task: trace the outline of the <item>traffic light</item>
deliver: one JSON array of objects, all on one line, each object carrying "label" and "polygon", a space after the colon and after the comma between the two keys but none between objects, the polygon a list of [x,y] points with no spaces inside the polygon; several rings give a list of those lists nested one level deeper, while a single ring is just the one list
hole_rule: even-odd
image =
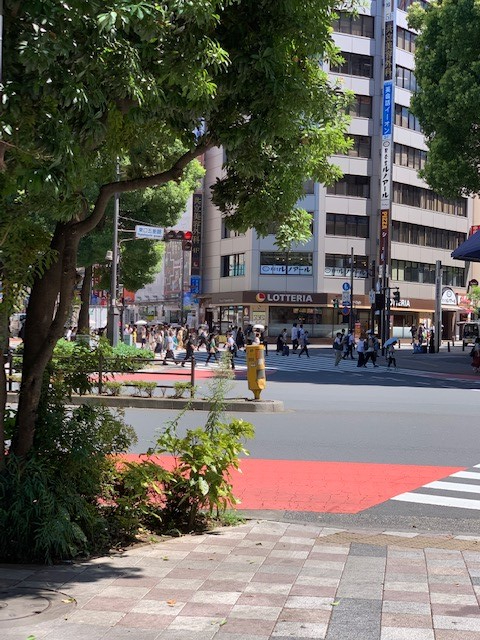
[{"label": "traffic light", "polygon": [[184,235],[182,242],[182,250],[185,251],[191,251],[192,249],[192,235],[193,235],[191,231],[186,231],[185,230]]},{"label": "traffic light", "polygon": [[333,307],[335,308],[339,308],[339,302],[338,298],[334,298],[332,301]]},{"label": "traffic light", "polygon": [[385,297],[384,293],[376,293],[375,296],[375,307],[376,311],[385,309]]},{"label": "traffic light", "polygon": [[393,299],[395,304],[399,304],[400,302],[400,294],[399,290],[395,290],[393,293]]},{"label": "traffic light", "polygon": [[192,239],[193,235],[191,231],[184,231],[172,229],[168,229],[164,234],[164,242],[177,241],[182,241],[182,251],[192,251]]}]

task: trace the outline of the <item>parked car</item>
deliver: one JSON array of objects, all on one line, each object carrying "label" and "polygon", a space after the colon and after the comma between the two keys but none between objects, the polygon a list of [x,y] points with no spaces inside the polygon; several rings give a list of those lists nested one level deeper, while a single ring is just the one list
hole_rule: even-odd
[{"label": "parked car", "polygon": [[480,321],[474,321],[472,322],[466,322],[463,326],[462,340],[463,344],[463,348],[471,344],[474,345],[476,338],[480,337]]}]

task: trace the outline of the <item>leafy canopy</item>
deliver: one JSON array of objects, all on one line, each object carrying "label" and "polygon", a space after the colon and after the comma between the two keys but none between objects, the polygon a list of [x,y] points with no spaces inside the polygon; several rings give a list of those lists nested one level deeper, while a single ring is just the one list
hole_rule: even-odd
[{"label": "leafy canopy", "polygon": [[418,5],[409,12],[409,26],[421,31],[416,40],[415,68],[418,90],[412,101],[412,110],[418,117],[427,141],[429,151],[426,166],[423,175],[433,188],[447,196],[475,194],[480,192],[480,78],[480,3],[476,0],[443,0],[431,4],[423,11]]}]

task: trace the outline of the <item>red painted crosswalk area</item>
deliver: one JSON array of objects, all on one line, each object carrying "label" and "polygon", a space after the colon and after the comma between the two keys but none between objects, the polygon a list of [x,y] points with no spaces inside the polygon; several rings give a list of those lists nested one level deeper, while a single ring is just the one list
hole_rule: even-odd
[{"label": "red painted crosswalk area", "polygon": [[[416,489],[429,482],[441,479],[465,468],[461,467],[444,467],[335,462],[274,460],[248,458],[241,461],[241,473],[234,471],[232,475],[235,496],[242,500],[239,509],[252,510],[286,510],[325,513],[354,514],[375,506],[402,493]],[[158,458],[160,464],[170,467],[173,459],[162,456]],[[138,459],[138,456],[128,455],[128,459]]]}]

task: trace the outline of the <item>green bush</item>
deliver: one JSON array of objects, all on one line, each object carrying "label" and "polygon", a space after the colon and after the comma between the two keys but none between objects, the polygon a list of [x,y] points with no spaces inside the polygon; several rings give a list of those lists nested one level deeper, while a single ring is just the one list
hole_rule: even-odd
[{"label": "green bush", "polygon": [[174,388],[174,393],[173,397],[178,399],[183,397],[186,391],[190,391],[190,395],[193,397],[197,388],[197,387],[191,384],[191,382],[174,382],[173,386]]},{"label": "green bush", "polygon": [[108,395],[115,396],[119,396],[122,388],[124,386],[122,382],[114,381],[106,381],[103,386]]},{"label": "green bush", "polygon": [[156,382],[140,381],[129,381],[127,384],[135,389],[134,395],[142,397],[144,395],[151,398],[155,389],[156,389],[157,384]]}]

